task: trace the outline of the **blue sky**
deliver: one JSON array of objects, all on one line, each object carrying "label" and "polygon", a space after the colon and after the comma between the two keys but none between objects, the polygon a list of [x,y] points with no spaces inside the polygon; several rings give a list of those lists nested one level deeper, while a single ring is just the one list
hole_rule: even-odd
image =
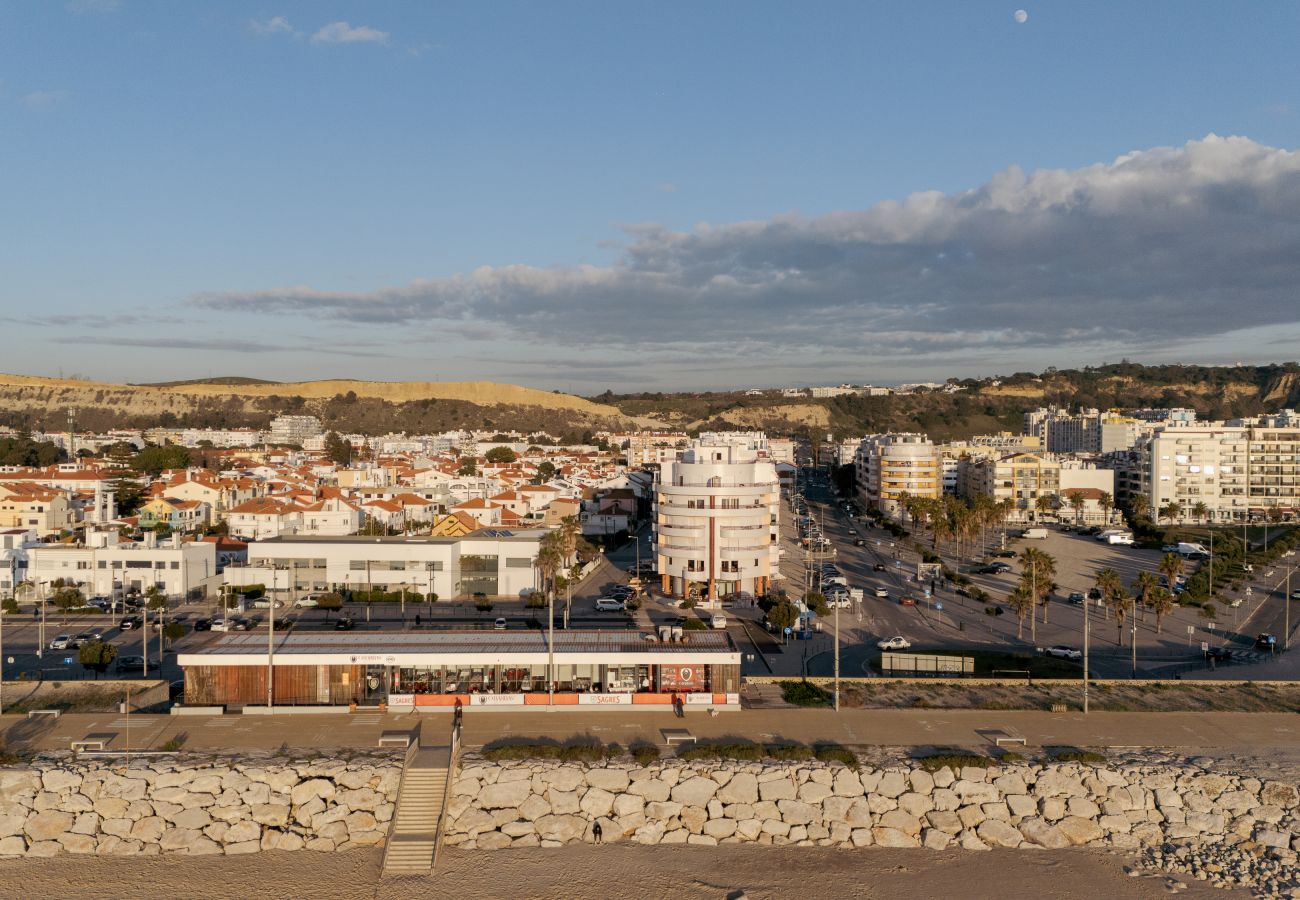
[{"label": "blue sky", "polygon": [[0,331],[8,336],[2,371],[140,381],[241,373],[269,378],[488,379],[585,392],[923,379],[1119,359],[1215,362],[1294,358],[1300,254],[1300,66],[1293,48],[1300,12],[1296,3],[474,3],[0,2]]}]

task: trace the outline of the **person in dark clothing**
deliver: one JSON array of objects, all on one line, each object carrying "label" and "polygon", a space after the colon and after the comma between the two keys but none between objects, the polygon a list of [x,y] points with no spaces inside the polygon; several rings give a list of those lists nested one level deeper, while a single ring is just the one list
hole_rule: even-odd
[{"label": "person in dark clothing", "polygon": [[417,613],[415,616],[415,623],[418,629],[421,625],[421,615]]},{"label": "person in dark clothing", "polygon": [[594,843],[599,844],[603,843],[603,832],[601,824],[598,821],[593,823],[592,832]]}]

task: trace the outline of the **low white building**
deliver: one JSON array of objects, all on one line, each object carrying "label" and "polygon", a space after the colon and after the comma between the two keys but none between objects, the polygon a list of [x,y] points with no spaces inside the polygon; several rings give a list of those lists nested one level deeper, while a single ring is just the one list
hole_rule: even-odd
[{"label": "low white building", "polygon": [[442,599],[467,598],[478,592],[493,597],[519,598],[539,584],[535,563],[545,529],[485,529],[458,538],[419,536],[280,537],[248,545],[248,566],[230,566],[224,571],[227,585],[262,584],[278,599],[294,600],[306,593],[333,590],[402,589],[423,594],[436,593]]},{"label": "low white building", "polygon": [[121,541],[116,530],[89,533],[85,544],[41,544],[28,549],[28,579],[40,585],[47,585],[59,579],[77,584],[87,596],[119,597],[129,590],[143,591],[154,585],[171,597],[201,597],[217,573],[216,544],[199,541],[181,541],[178,536],[159,542],[153,534],[146,532],[141,542]]}]

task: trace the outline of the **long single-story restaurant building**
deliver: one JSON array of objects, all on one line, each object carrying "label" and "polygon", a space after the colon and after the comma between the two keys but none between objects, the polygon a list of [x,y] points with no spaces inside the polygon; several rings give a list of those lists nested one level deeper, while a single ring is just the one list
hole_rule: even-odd
[{"label": "long single-story restaurant building", "polygon": [[[376,705],[432,711],[463,707],[562,705],[669,705],[677,696],[685,703],[731,708],[739,706],[740,653],[725,631],[687,632],[680,641],[663,641],[640,631],[578,630],[556,631],[554,647],[554,692],[548,694],[548,649],[546,631],[466,631],[379,633],[295,632],[276,637],[272,678],[274,705]],[[185,676],[184,703],[193,706],[264,706],[267,701],[267,636],[252,634],[227,635],[200,649],[178,655]]]}]

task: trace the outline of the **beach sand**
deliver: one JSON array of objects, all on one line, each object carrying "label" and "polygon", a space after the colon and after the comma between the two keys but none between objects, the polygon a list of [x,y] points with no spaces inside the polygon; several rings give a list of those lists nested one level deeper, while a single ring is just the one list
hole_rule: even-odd
[{"label": "beach sand", "polygon": [[[1046,851],[1006,850],[989,852],[736,846],[676,847],[628,845],[582,846],[483,852],[446,850],[441,854],[437,876],[379,880],[380,852],[367,850],[327,853],[273,851],[234,857],[165,857],[113,859],[80,856],[0,861],[0,897],[79,898],[173,897],[266,900],[273,898],[401,898],[444,895],[461,900],[560,898],[568,900],[722,898],[795,898],[814,900],[827,897],[965,900],[1065,900],[1069,898],[1151,898],[1172,896],[1164,877],[1129,877],[1124,854],[1091,850]],[[1181,896],[1203,898],[1247,897],[1247,892],[1217,890],[1192,879]]]}]

